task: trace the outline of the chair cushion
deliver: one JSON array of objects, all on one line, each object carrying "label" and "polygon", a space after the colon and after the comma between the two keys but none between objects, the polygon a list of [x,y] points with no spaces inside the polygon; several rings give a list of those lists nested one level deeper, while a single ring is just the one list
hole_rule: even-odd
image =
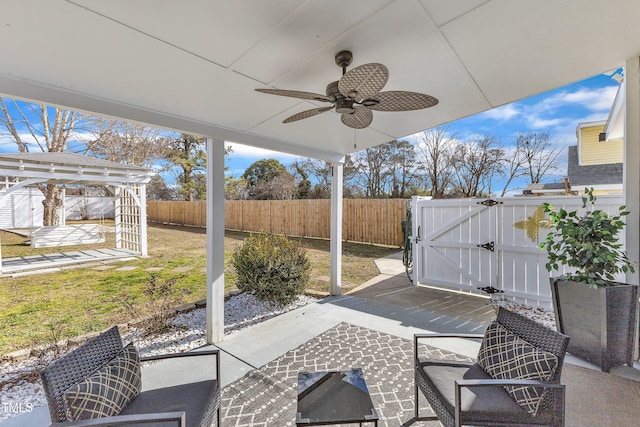
[{"label": "chair cushion", "polygon": [[[551,424],[552,420],[548,414],[540,415],[535,419],[527,412],[501,387],[479,387],[469,388],[463,387],[461,393],[461,415],[463,424],[482,425],[486,423],[525,424]],[[464,362],[420,359],[418,365],[418,374],[423,377],[427,385],[425,395],[432,404],[431,397],[436,402],[441,402],[453,420],[455,401],[455,381],[463,380],[484,380],[493,378],[476,364],[462,363]]]},{"label": "chair cushion", "polygon": [[142,391],[119,415],[129,415],[164,412],[186,412],[186,427],[210,425],[220,402],[219,388],[216,380],[208,380],[199,382]]},{"label": "chair cushion", "polygon": [[[517,379],[549,381],[553,376],[558,365],[558,358],[552,353],[541,350],[533,346],[496,322],[492,322],[487,329],[478,355],[477,364],[492,377],[498,379]],[[505,386],[506,391],[527,411],[535,417],[545,389],[540,387],[516,386]]]},{"label": "chair cushion", "polygon": [[65,393],[65,397],[67,417],[71,421],[104,417],[116,415],[136,397],[141,389],[141,375],[139,355],[133,344],[129,344],[114,358],[83,381],[69,388]]}]

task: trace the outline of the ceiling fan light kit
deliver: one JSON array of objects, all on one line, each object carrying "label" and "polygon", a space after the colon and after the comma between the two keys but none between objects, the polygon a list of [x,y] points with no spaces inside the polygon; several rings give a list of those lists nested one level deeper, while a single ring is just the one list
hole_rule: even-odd
[{"label": "ceiling fan light kit", "polygon": [[301,99],[333,103],[332,106],[312,109],[295,114],[285,119],[282,123],[289,123],[314,116],[333,109],[340,114],[342,123],[349,127],[356,129],[361,129],[371,125],[373,118],[372,110],[383,111],[408,111],[429,108],[439,103],[438,99],[432,96],[416,92],[400,91],[394,91],[380,92],[388,81],[389,71],[385,65],[377,63],[370,63],[359,66],[347,71],[346,69],[351,63],[354,55],[349,51],[340,51],[335,56],[336,65],[342,68],[343,74],[342,79],[327,84],[326,95],[301,91],[270,89],[256,89],[258,92]]}]

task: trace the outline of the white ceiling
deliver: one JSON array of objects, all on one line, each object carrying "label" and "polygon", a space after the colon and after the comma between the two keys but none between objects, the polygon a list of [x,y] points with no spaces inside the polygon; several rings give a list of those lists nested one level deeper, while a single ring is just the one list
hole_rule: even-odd
[{"label": "white ceiling", "polygon": [[[296,154],[338,161],[345,154],[411,134],[622,66],[628,58],[640,55],[640,0],[306,0],[19,0],[0,0],[0,94],[33,100]],[[342,71],[334,64],[334,53],[344,49],[354,52],[352,67],[371,62],[384,63],[391,73],[385,89],[424,92],[441,100],[434,108],[410,112],[375,112],[372,126],[357,131],[341,124],[339,114],[330,112],[289,124],[281,124],[291,114],[326,104],[256,93],[253,89],[267,87],[324,93],[327,83],[338,79]]]}]

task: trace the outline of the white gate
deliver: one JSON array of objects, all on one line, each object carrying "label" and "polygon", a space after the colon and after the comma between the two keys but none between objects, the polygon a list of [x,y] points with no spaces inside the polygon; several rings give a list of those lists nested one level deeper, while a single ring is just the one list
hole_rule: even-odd
[{"label": "white gate", "polygon": [[[533,306],[550,307],[551,297],[547,271],[545,265],[547,260],[546,253],[538,247],[547,234],[548,224],[541,207],[543,203],[548,202],[558,209],[574,210],[582,207],[582,198],[577,196],[558,196],[554,197],[513,197],[497,199],[453,199],[429,200],[419,197],[412,198],[413,280],[415,284],[431,285],[479,295],[488,295],[478,288],[491,287],[502,291],[506,298]],[[621,196],[598,196],[595,207],[615,214],[624,201]],[[620,238],[624,244],[624,234]]]}]

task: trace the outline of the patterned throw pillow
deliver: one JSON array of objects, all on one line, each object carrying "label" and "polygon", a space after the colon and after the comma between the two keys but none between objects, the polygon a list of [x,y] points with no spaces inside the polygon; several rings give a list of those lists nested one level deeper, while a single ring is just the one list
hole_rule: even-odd
[{"label": "patterned throw pillow", "polygon": [[[511,332],[506,328],[496,322],[492,323],[487,329],[478,355],[477,362],[482,369],[494,378],[499,379],[518,379],[547,381],[552,378],[558,364],[558,359],[554,354],[538,349]],[[539,387],[521,386],[505,386],[505,389],[523,409],[535,417],[545,390]]]},{"label": "patterned throw pillow", "polygon": [[69,388],[65,393],[65,400],[67,408],[67,418],[71,421],[104,417],[117,415],[126,406],[139,394],[141,387],[140,359],[137,351],[133,344],[128,344],[120,354],[85,380]]}]

